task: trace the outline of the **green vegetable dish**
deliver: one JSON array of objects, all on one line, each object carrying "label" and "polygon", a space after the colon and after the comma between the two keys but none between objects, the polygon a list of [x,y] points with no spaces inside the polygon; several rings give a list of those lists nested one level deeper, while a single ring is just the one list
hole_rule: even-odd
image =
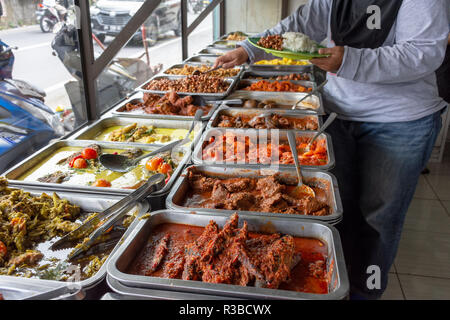
[{"label": "green vegetable dish", "polygon": [[[61,237],[77,228],[84,220],[93,218],[97,213],[83,212],[80,207],[71,203],[67,200],[59,198],[58,194],[48,195],[44,193],[38,196],[34,196],[20,189],[9,189],[6,178],[0,177],[0,275],[5,275],[36,278],[61,281],[82,281],[95,275],[108,257],[114,246],[134,219],[134,215],[125,218],[117,224],[104,236],[97,241],[106,241],[111,246],[103,246],[97,253],[95,244],[86,255],[75,261],[69,262],[67,258],[77,243],[69,245],[67,249],[53,251],[48,248]],[[83,238],[77,242],[82,243]]]}]

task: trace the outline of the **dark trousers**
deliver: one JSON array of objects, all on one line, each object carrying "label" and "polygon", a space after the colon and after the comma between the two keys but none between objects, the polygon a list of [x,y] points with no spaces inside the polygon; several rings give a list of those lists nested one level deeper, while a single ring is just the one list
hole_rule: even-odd
[{"label": "dark trousers", "polygon": [[[406,213],[414,194],[421,171],[425,168],[442,125],[441,112],[436,113],[416,121],[393,123],[370,123],[336,120],[328,130],[332,137],[336,158],[336,168],[332,171],[337,178],[344,209],[344,220],[338,227],[342,238],[345,257],[348,269],[352,294],[367,299],[379,299],[386,288],[389,271],[396,255]],[[381,285],[379,289],[368,288],[367,281],[373,273],[368,271],[369,266],[377,266],[381,272]]]}]

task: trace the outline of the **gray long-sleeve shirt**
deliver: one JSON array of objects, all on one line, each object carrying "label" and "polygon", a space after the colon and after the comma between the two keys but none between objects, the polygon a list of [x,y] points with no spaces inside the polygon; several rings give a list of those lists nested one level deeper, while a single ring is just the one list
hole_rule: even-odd
[{"label": "gray long-sleeve shirt", "polygon": [[[439,96],[435,72],[443,62],[449,33],[450,5],[448,0],[404,0],[394,24],[387,39],[382,47],[375,49],[359,49],[346,46],[342,65],[336,74],[327,73],[329,81],[324,90],[325,110],[337,112],[340,119],[369,122],[399,122],[416,120],[438,111],[447,105]],[[331,38],[330,23],[332,0],[310,0],[308,4],[299,8],[290,16],[271,29],[259,35],[280,34],[291,31],[304,33],[317,42],[327,39],[329,47],[333,47],[334,43]],[[246,42],[239,43],[248,53],[251,62],[276,58]]]}]

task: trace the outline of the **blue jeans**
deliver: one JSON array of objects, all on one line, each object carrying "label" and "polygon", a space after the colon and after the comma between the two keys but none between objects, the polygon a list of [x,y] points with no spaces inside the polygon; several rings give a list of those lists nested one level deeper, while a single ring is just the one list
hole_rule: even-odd
[{"label": "blue jeans", "polygon": [[[336,158],[336,166],[332,172],[336,175],[343,204],[344,212],[343,222],[338,226],[341,236],[350,280],[351,294],[369,299],[379,299],[386,288],[389,271],[396,255],[406,213],[414,194],[421,171],[425,168],[442,125],[441,111],[416,121],[393,123],[369,123],[337,120],[327,129],[332,137]],[[368,266],[379,266],[381,273],[381,289],[369,289],[366,282],[373,273],[367,273]]]}]

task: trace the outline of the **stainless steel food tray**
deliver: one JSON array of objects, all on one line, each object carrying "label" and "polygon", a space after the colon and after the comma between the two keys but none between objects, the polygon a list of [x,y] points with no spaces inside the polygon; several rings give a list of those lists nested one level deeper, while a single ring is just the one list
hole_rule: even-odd
[{"label": "stainless steel food tray", "polygon": [[[327,198],[329,201],[328,205],[332,208],[332,213],[327,216],[316,216],[294,215],[263,212],[245,211],[239,211],[239,215],[246,216],[275,217],[294,219],[300,219],[308,221],[320,221],[332,224],[337,224],[342,220],[343,214],[343,209],[336,178],[330,173],[322,171],[303,170],[304,181],[311,185],[317,185],[325,187],[328,191]],[[260,178],[279,173],[281,178],[286,181],[296,185],[297,181],[296,169],[281,169],[277,170],[267,169],[253,169],[248,167],[234,168],[207,166],[199,166],[195,165],[188,168],[197,172],[202,173],[212,177],[227,178]],[[208,214],[231,215],[237,210],[210,209],[205,208],[185,207],[182,204],[189,189],[189,185],[187,177],[188,169],[187,167],[178,179],[166,200],[166,208],[181,211],[196,212],[199,214]]]},{"label": "stainless steel food tray", "polygon": [[217,48],[211,45],[210,45],[205,48],[201,50],[198,54],[199,55],[203,55],[205,56],[210,55],[214,56],[223,55],[229,52],[234,49],[221,48]]},{"label": "stainless steel food tray", "polygon": [[[251,71],[284,71],[292,73],[305,72],[313,72],[315,66],[311,65],[262,65],[250,64],[249,69]],[[274,57],[274,59],[282,59],[280,58]]]},{"label": "stainless steel food tray", "polygon": [[[271,141],[271,136],[279,134],[279,141],[288,144],[287,134],[288,130],[269,130],[241,129],[217,128],[211,128],[206,130],[201,139],[194,150],[192,157],[193,163],[199,165],[210,165],[232,167],[248,166],[248,168],[266,168],[271,167],[271,164],[253,164],[237,162],[234,163],[222,161],[207,161],[202,159],[202,154],[203,146],[211,137],[223,135],[226,133],[233,133],[237,135],[244,135],[259,140],[258,137],[264,138],[265,134],[267,138],[267,141]],[[314,166],[302,165],[302,169],[330,170],[335,166],[335,157],[332,145],[331,135],[324,133],[317,139],[326,139],[328,158],[327,164],[320,166]],[[311,139],[317,133],[313,131],[304,131],[294,130],[297,137],[308,137]],[[294,164],[290,165],[284,164],[273,164],[272,168],[295,168]]]},{"label": "stainless steel food tray", "polygon": [[[61,198],[66,199],[72,203],[80,206],[83,212],[101,212],[120,200],[120,197],[109,195],[107,197],[96,195],[90,195],[73,192],[55,191]],[[101,282],[106,276],[107,263],[123,242],[132,232],[135,227],[139,224],[140,220],[136,218],[131,224],[100,269],[95,275],[87,279],[81,281],[67,282],[62,282],[50,280],[38,280],[44,284],[48,284],[50,288],[55,286],[57,284],[64,285],[68,284],[81,287],[82,291],[87,291],[93,288]],[[137,204],[137,206],[130,210],[130,214],[137,213],[137,217],[141,216],[150,210],[149,206],[147,202],[142,202]],[[50,194],[48,190],[41,188],[24,188],[10,183],[10,188],[21,188],[33,195],[39,195],[44,192]],[[2,276],[8,279],[16,279],[21,282],[24,278],[12,276]]]},{"label": "stainless steel food tray", "polygon": [[[80,147],[82,148],[94,143],[99,145],[103,148],[116,149],[126,149],[138,147],[145,151],[153,151],[161,146],[151,145],[136,145],[124,144],[119,146],[115,143],[91,141],[73,140],[65,140],[61,141],[57,141],[38,151],[13,167],[3,174],[8,180],[9,184],[19,187],[37,188],[48,191],[56,191],[77,192],[87,194],[98,194],[111,196],[116,195],[123,196],[133,192],[133,190],[127,189],[103,188],[87,186],[82,186],[62,184],[46,183],[18,180],[18,178],[25,174],[34,167],[38,165],[54,152],[63,147]],[[157,197],[165,195],[170,189],[183,168],[190,160],[191,151],[187,148],[184,156],[168,182],[164,188],[152,194],[151,197]]]},{"label": "stainless steel food tray", "polygon": [[216,48],[227,49],[235,49],[237,46],[238,41],[232,40],[217,40],[212,43],[212,46]]},{"label": "stainless steel food tray", "polygon": [[[192,116],[171,115],[153,114],[149,114],[142,111],[136,111],[128,112],[124,111],[125,107],[128,103],[143,103],[143,92],[138,92],[138,94],[134,95],[128,99],[114,107],[112,111],[111,115],[115,116],[139,118],[144,119],[153,119],[176,120],[180,120],[191,121],[195,118]],[[208,101],[201,96],[192,96],[194,100],[193,104],[199,106],[204,106],[208,104]],[[204,115],[201,119],[203,121],[208,121],[212,115],[215,111],[218,105],[217,103],[209,103],[212,107],[208,114]],[[181,97],[185,97],[187,95],[180,95]],[[163,94],[159,94],[159,96],[163,96]]]},{"label": "stainless steel food tray", "polygon": [[[279,105],[280,105],[280,109],[291,109],[294,104],[304,97],[305,97],[306,93],[276,92],[262,92],[239,90],[240,91],[235,91],[226,99],[231,99],[254,100],[261,101],[268,100],[273,101]],[[300,104],[296,110],[298,110],[302,112],[315,113],[319,115],[325,115],[325,112],[321,94],[316,94],[306,99],[305,101],[317,107],[316,109],[312,109],[310,105],[304,105]]]},{"label": "stainless steel food tray", "polygon": [[66,283],[55,281],[27,278],[23,278],[8,276],[0,276],[0,294],[2,294],[5,300],[80,300],[84,299],[85,295],[80,285],[72,283]]},{"label": "stainless steel food tray", "polygon": [[[243,115],[253,117],[257,116],[269,111],[270,110],[264,110],[256,108],[231,108],[225,105],[218,108],[213,115],[209,121],[207,125],[207,129],[213,128],[217,128],[220,120],[220,116],[224,115],[229,116],[234,116]],[[322,118],[315,114],[301,113],[299,111],[278,109],[271,109],[270,112],[273,114],[284,116],[297,119],[312,118],[317,122],[319,129],[322,125]],[[266,129],[260,129],[263,130],[268,130]]]},{"label": "stainless steel food tray", "polygon": [[[224,40],[229,36],[235,33],[240,31],[233,31],[235,32],[230,32],[220,37],[220,40]],[[258,35],[258,33],[246,33],[248,32],[245,33],[247,37],[254,37]],[[239,42],[241,41],[233,40],[228,40],[226,41],[232,41]]]},{"label": "stainless steel food tray", "polygon": [[[115,117],[104,118],[97,121],[91,125],[82,129],[69,137],[69,140],[95,140],[96,135],[97,136],[106,129],[115,126],[125,126],[137,123],[138,126],[153,126],[158,128],[181,129],[189,130],[192,124],[192,121],[182,120],[154,119],[143,119],[132,117],[121,117],[113,116]],[[191,144],[195,145],[199,141],[205,125],[199,122],[194,130],[195,137]],[[148,145],[144,143],[124,142],[109,142],[115,144],[120,147],[125,145],[136,146]],[[167,143],[163,143],[155,141],[152,145],[163,145],[174,141],[168,141]],[[185,135],[181,138],[183,139]]]},{"label": "stainless steel food tray", "polygon": [[182,62],[185,63],[189,63],[206,64],[213,65],[217,59],[221,55],[195,55],[191,57]]},{"label": "stainless steel food tray", "polygon": [[[179,64],[176,64],[164,70],[163,75],[173,76],[172,75],[172,74],[166,72],[172,69],[179,68],[181,69],[182,68],[186,65],[190,66],[197,67],[201,66],[203,64],[193,63],[183,63]],[[224,78],[240,78],[244,70],[244,67],[242,66],[236,66],[235,69],[239,69],[239,71],[237,75],[236,76],[232,76],[226,77]],[[181,76],[186,76],[184,75],[178,75]]]},{"label": "stainless steel food tray", "polygon": [[126,286],[115,279],[107,275],[107,282],[109,286],[114,292],[114,293],[102,298],[102,300],[131,300],[135,299],[152,300],[225,300],[229,300],[229,297],[217,296],[202,294],[191,293],[183,292],[177,292],[165,290],[157,290],[134,287],[130,287]]},{"label": "stainless steel food tray", "polygon": [[268,79],[273,77],[282,76],[287,76],[293,74],[305,74],[309,76],[309,80],[306,81],[315,82],[315,78],[314,73],[309,71],[307,72],[298,72],[276,71],[253,71],[249,70],[251,71],[246,71],[242,73],[242,75],[241,79],[246,80],[255,80],[253,79],[248,79],[251,77],[260,77],[263,79]]},{"label": "stainless steel food tray", "polygon": [[[241,79],[239,83],[236,87],[236,91],[243,91],[243,87],[244,88],[263,80],[249,79]],[[314,82],[310,81],[297,81],[289,80],[292,84],[299,85],[303,86],[307,88],[315,89],[316,85]],[[275,82],[279,82],[281,81],[272,80],[268,80],[266,79],[265,81],[273,83]],[[257,92],[267,92],[265,91],[254,91]],[[285,93],[287,92],[283,92],[281,93]]]},{"label": "stainless steel food tray", "polygon": [[169,210],[161,210],[153,213],[149,219],[140,222],[137,227],[114,255],[107,266],[108,276],[127,286],[142,288],[183,292],[190,292],[242,298],[259,299],[298,299],[321,300],[338,300],[347,298],[349,290],[349,285],[342,248],[338,232],[334,227],[318,222],[266,217],[254,217],[248,216],[240,218],[239,225],[242,226],[244,220],[248,222],[249,231],[260,232],[265,232],[269,229],[283,234],[287,234],[297,237],[306,237],[319,239],[327,245],[328,252],[327,269],[330,273],[329,294],[312,294],[290,291],[222,284],[205,283],[198,281],[191,281],[132,275],[124,272],[133,261],[147,242],[153,228],[160,224],[165,223],[185,224],[195,226],[206,226],[212,219],[222,228],[229,217],[223,216],[190,214]]},{"label": "stainless steel food tray", "polygon": [[[235,77],[236,78],[222,78],[224,82],[228,83],[229,85],[228,89],[224,92],[218,93],[203,93],[181,92],[177,92],[178,94],[196,96],[201,96],[207,100],[223,99],[229,95],[233,90],[239,79]],[[143,84],[139,87],[138,87],[137,91],[146,92],[144,93],[164,94],[169,91],[165,91],[149,90],[144,88],[153,80],[167,79],[172,80],[186,78],[186,76],[172,76],[166,75],[164,76],[156,76],[152,78]]]}]

